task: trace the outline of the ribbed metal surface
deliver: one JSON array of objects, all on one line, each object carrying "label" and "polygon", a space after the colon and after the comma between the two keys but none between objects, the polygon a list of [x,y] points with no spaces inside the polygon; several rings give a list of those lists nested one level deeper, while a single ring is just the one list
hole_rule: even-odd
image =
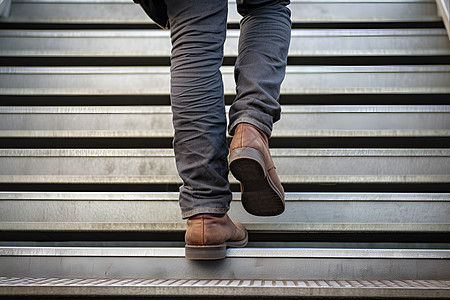
[{"label": "ribbed metal surface", "polygon": [[[168,31],[144,30],[48,30],[1,30],[0,35],[0,56],[25,56],[44,57],[58,56],[62,57],[81,56],[113,56],[117,57],[162,56],[170,57],[170,40]],[[391,29],[377,30],[369,29],[335,30],[293,29],[289,56],[333,56],[378,55],[382,56],[403,55],[450,55],[450,43],[444,29]],[[238,30],[228,30],[224,51],[224,56],[236,56],[239,34]]]},{"label": "ribbed metal surface", "polygon": [[[119,94],[132,95],[151,95],[169,94],[169,68],[164,67],[32,67],[0,67],[0,94],[5,95],[115,95]],[[285,94],[322,94],[345,93],[351,94],[370,93],[450,93],[450,66],[442,65],[419,66],[308,66],[304,67],[296,66],[288,66],[285,79],[282,85],[281,92]],[[232,67],[222,67],[224,82],[225,94],[235,94],[235,86]]]},{"label": "ribbed metal surface", "polygon": [[220,280],[214,279],[202,280],[150,279],[100,279],[78,278],[60,278],[0,277],[0,295],[93,295],[97,296],[104,295],[126,295],[153,296],[157,295],[190,296],[194,295],[198,296],[209,295],[213,292],[217,296],[247,296],[251,297],[262,296],[300,296],[304,297],[331,296],[338,297],[342,296],[349,297],[375,297],[379,296],[400,298],[421,297],[433,297],[443,298],[450,295],[450,282],[435,280],[348,280],[316,280],[312,281],[302,280],[260,280],[256,279],[236,280]]},{"label": "ribbed metal surface", "polygon": [[398,280],[394,281],[390,280],[356,281],[343,280],[341,281],[312,281],[298,280],[294,281],[276,280],[201,280],[190,281],[182,280],[154,279],[98,279],[76,278],[16,278],[0,277],[0,285],[3,286],[55,286],[148,286],[205,286],[236,286],[261,287],[265,286],[270,287],[284,287],[288,286],[309,287],[329,287],[342,288],[346,287],[351,288],[363,287],[406,288],[420,288],[424,289],[443,288],[450,288],[450,282],[443,280]]},{"label": "ribbed metal surface", "polygon": [[[362,1],[322,0],[295,0],[291,2],[292,18],[294,22],[370,22],[403,21],[438,21],[438,19],[435,0],[399,0],[360,2]],[[73,23],[153,23],[136,4],[126,0],[90,0],[76,1],[54,0],[13,0],[10,16],[1,21],[6,22]],[[229,15],[228,22],[237,23],[240,18],[236,10],[235,1],[229,1]]]},{"label": "ribbed metal surface", "polygon": [[[247,214],[240,203],[240,193],[234,193],[229,214],[232,218],[243,222],[248,230],[263,232],[356,232],[362,231],[379,232],[450,232],[450,195],[446,193],[421,194],[401,193],[286,193],[286,212],[279,216],[270,218],[260,218]],[[184,231],[187,225],[181,218],[178,202],[178,193],[69,193],[1,192],[0,197],[0,231],[130,231],[134,230],[151,232],[172,231]]]},{"label": "ribbed metal surface", "polygon": [[[274,125],[273,137],[344,137],[367,136],[372,137],[401,136],[420,137],[427,136],[450,136],[450,106],[315,106],[287,106],[283,108],[281,121]],[[170,107],[166,106],[145,106],[69,107],[65,106],[57,107],[0,107],[0,137],[138,137],[173,137],[172,117]]]}]

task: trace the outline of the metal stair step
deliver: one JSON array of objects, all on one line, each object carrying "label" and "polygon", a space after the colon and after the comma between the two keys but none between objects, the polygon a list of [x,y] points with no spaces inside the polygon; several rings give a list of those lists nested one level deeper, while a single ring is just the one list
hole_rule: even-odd
[{"label": "metal stair step", "polygon": [[[421,137],[450,136],[450,106],[437,105],[431,106],[410,105],[406,106],[367,106],[345,105],[336,106],[326,105],[317,106],[313,105],[297,106],[283,106],[281,120],[274,125],[273,137],[286,137],[290,138],[305,137]],[[173,137],[172,114],[169,106],[101,106],[96,107],[88,106],[81,107],[65,106],[56,107],[38,106],[25,107],[21,106],[12,107],[2,106],[0,110],[0,137],[57,138],[61,137],[84,138],[124,137],[167,138]]]},{"label": "metal stair step", "polygon": [[[439,21],[435,0],[377,0],[368,2],[333,0],[292,0],[290,6],[293,21],[305,23],[328,22],[394,22]],[[153,23],[138,6],[131,1],[123,0],[87,0],[77,1],[55,0],[12,0],[10,15],[6,18],[2,18],[1,22],[23,23],[80,23],[119,24]],[[229,12],[228,23],[239,23],[240,17],[237,12],[235,1],[229,1]]]},{"label": "metal stair step", "polygon": [[329,297],[336,299],[351,297],[353,299],[380,297],[387,297],[391,299],[400,299],[429,298],[442,299],[450,297],[450,282],[443,280],[282,280],[274,279],[270,280],[252,279],[223,280],[217,279],[198,280],[180,279],[97,279],[75,278],[41,278],[19,277],[0,277],[0,295],[15,296],[31,296],[35,295],[56,296],[115,296],[120,295],[125,296],[169,296],[173,297],[200,296],[230,297],[243,296],[255,298],[266,297],[300,297],[304,298]]},{"label": "metal stair step", "polygon": [[[295,232],[333,232],[337,233],[348,232],[450,232],[450,194],[446,193],[299,193],[288,192],[286,196],[286,211],[280,216],[268,218],[255,217],[245,212],[240,201],[240,193],[234,193],[229,214],[231,218],[243,222],[250,232],[278,232],[282,233]],[[96,192],[0,192],[0,232],[25,231],[31,232],[54,231],[80,231],[84,232],[97,231],[184,232],[187,224],[181,218],[178,202],[178,193],[157,192],[149,193],[136,192],[130,193]]]},{"label": "metal stair step", "polygon": [[[169,67],[0,67],[0,95],[137,95],[169,95]],[[413,66],[288,66],[285,79],[281,88],[281,93],[285,95],[324,94],[355,94],[374,93],[423,94],[450,93],[450,65],[415,65]],[[225,94],[230,95],[235,94],[235,86],[232,67],[222,67]]]},{"label": "metal stair step", "polygon": [[[29,57],[49,57],[54,56],[63,57],[84,56],[97,57],[134,57],[145,56],[166,57],[170,56],[171,43],[168,31],[153,30],[13,30],[0,30],[0,56]],[[293,29],[289,56],[364,56],[373,55],[382,56],[415,55],[423,56],[436,55],[450,55],[450,44],[445,29],[384,29],[380,30],[368,29],[334,29],[330,30],[320,29]],[[239,30],[228,30],[224,51],[224,56],[237,56]]]},{"label": "metal stair step", "polygon": [[[144,184],[181,183],[177,173],[172,149],[0,149],[0,183],[99,183],[120,184],[129,183]],[[320,184],[353,183],[450,183],[450,149],[272,149],[271,152],[283,183],[313,183]],[[235,179],[231,178],[232,183],[236,183]]]},{"label": "metal stair step", "polygon": [[195,262],[184,259],[184,247],[168,248],[164,247],[152,248],[122,247],[118,248],[108,247],[9,247],[5,246],[0,249],[0,272],[4,277],[89,278],[104,278],[125,279],[148,278],[198,280],[205,279],[230,280],[249,279],[270,280],[275,278],[279,280],[448,280],[450,273],[450,250],[440,249],[358,249],[316,248],[228,248],[226,260],[220,261]]}]

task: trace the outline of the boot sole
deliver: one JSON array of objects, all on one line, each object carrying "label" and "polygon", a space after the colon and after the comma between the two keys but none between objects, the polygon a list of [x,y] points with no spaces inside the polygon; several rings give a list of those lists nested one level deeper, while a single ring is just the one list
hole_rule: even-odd
[{"label": "boot sole", "polygon": [[230,153],[229,161],[229,167],[234,177],[241,182],[242,196],[242,203],[245,210],[251,214],[258,216],[275,216],[280,214],[285,210],[284,198],[269,176],[267,170],[262,153],[256,149],[250,148],[237,148]]},{"label": "boot sole", "polygon": [[221,244],[215,245],[202,245],[202,246],[186,244],[185,249],[185,258],[193,260],[217,260],[222,259],[226,257],[226,251],[227,247],[245,247],[248,242],[248,234],[246,231],[246,235],[244,239],[240,241],[232,241]]}]

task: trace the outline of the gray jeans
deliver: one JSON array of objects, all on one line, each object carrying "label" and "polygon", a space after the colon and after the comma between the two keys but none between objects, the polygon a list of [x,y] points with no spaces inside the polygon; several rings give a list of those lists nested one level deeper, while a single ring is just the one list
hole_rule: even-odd
[{"label": "gray jeans", "polygon": [[[183,181],[179,200],[183,219],[202,213],[222,214],[228,211],[231,200],[231,193],[228,175],[226,132],[226,120],[222,77],[220,69],[223,57],[223,46],[226,36],[227,14],[228,0],[165,0],[170,24],[172,46],[171,69],[171,102],[175,132],[174,141],[174,149],[178,172]],[[278,101],[281,83],[284,78],[291,31],[290,11],[286,6],[290,1],[238,0],[238,11],[243,17],[240,26],[239,52],[235,66],[236,96],[229,113],[229,134],[233,135],[236,126],[240,123],[251,123],[270,136],[274,122],[279,121],[281,108]]]}]

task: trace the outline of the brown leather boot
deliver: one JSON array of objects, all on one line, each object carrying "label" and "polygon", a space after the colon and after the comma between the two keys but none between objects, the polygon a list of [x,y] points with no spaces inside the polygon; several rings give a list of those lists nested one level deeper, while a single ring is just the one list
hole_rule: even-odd
[{"label": "brown leather boot", "polygon": [[242,203],[247,212],[259,216],[273,216],[281,214],[284,210],[285,206],[285,194],[269,151],[268,136],[251,124],[244,123],[240,123],[237,127],[230,146],[229,167],[232,173],[241,183]]},{"label": "brown leather boot", "polygon": [[185,257],[189,259],[202,260],[212,260],[225,258],[226,254],[226,247],[245,247],[248,242],[248,235],[246,229],[241,223],[232,221],[227,214],[222,215],[208,214],[201,214],[190,218],[187,222],[188,228],[185,235],[185,240],[186,244],[185,249]]}]

